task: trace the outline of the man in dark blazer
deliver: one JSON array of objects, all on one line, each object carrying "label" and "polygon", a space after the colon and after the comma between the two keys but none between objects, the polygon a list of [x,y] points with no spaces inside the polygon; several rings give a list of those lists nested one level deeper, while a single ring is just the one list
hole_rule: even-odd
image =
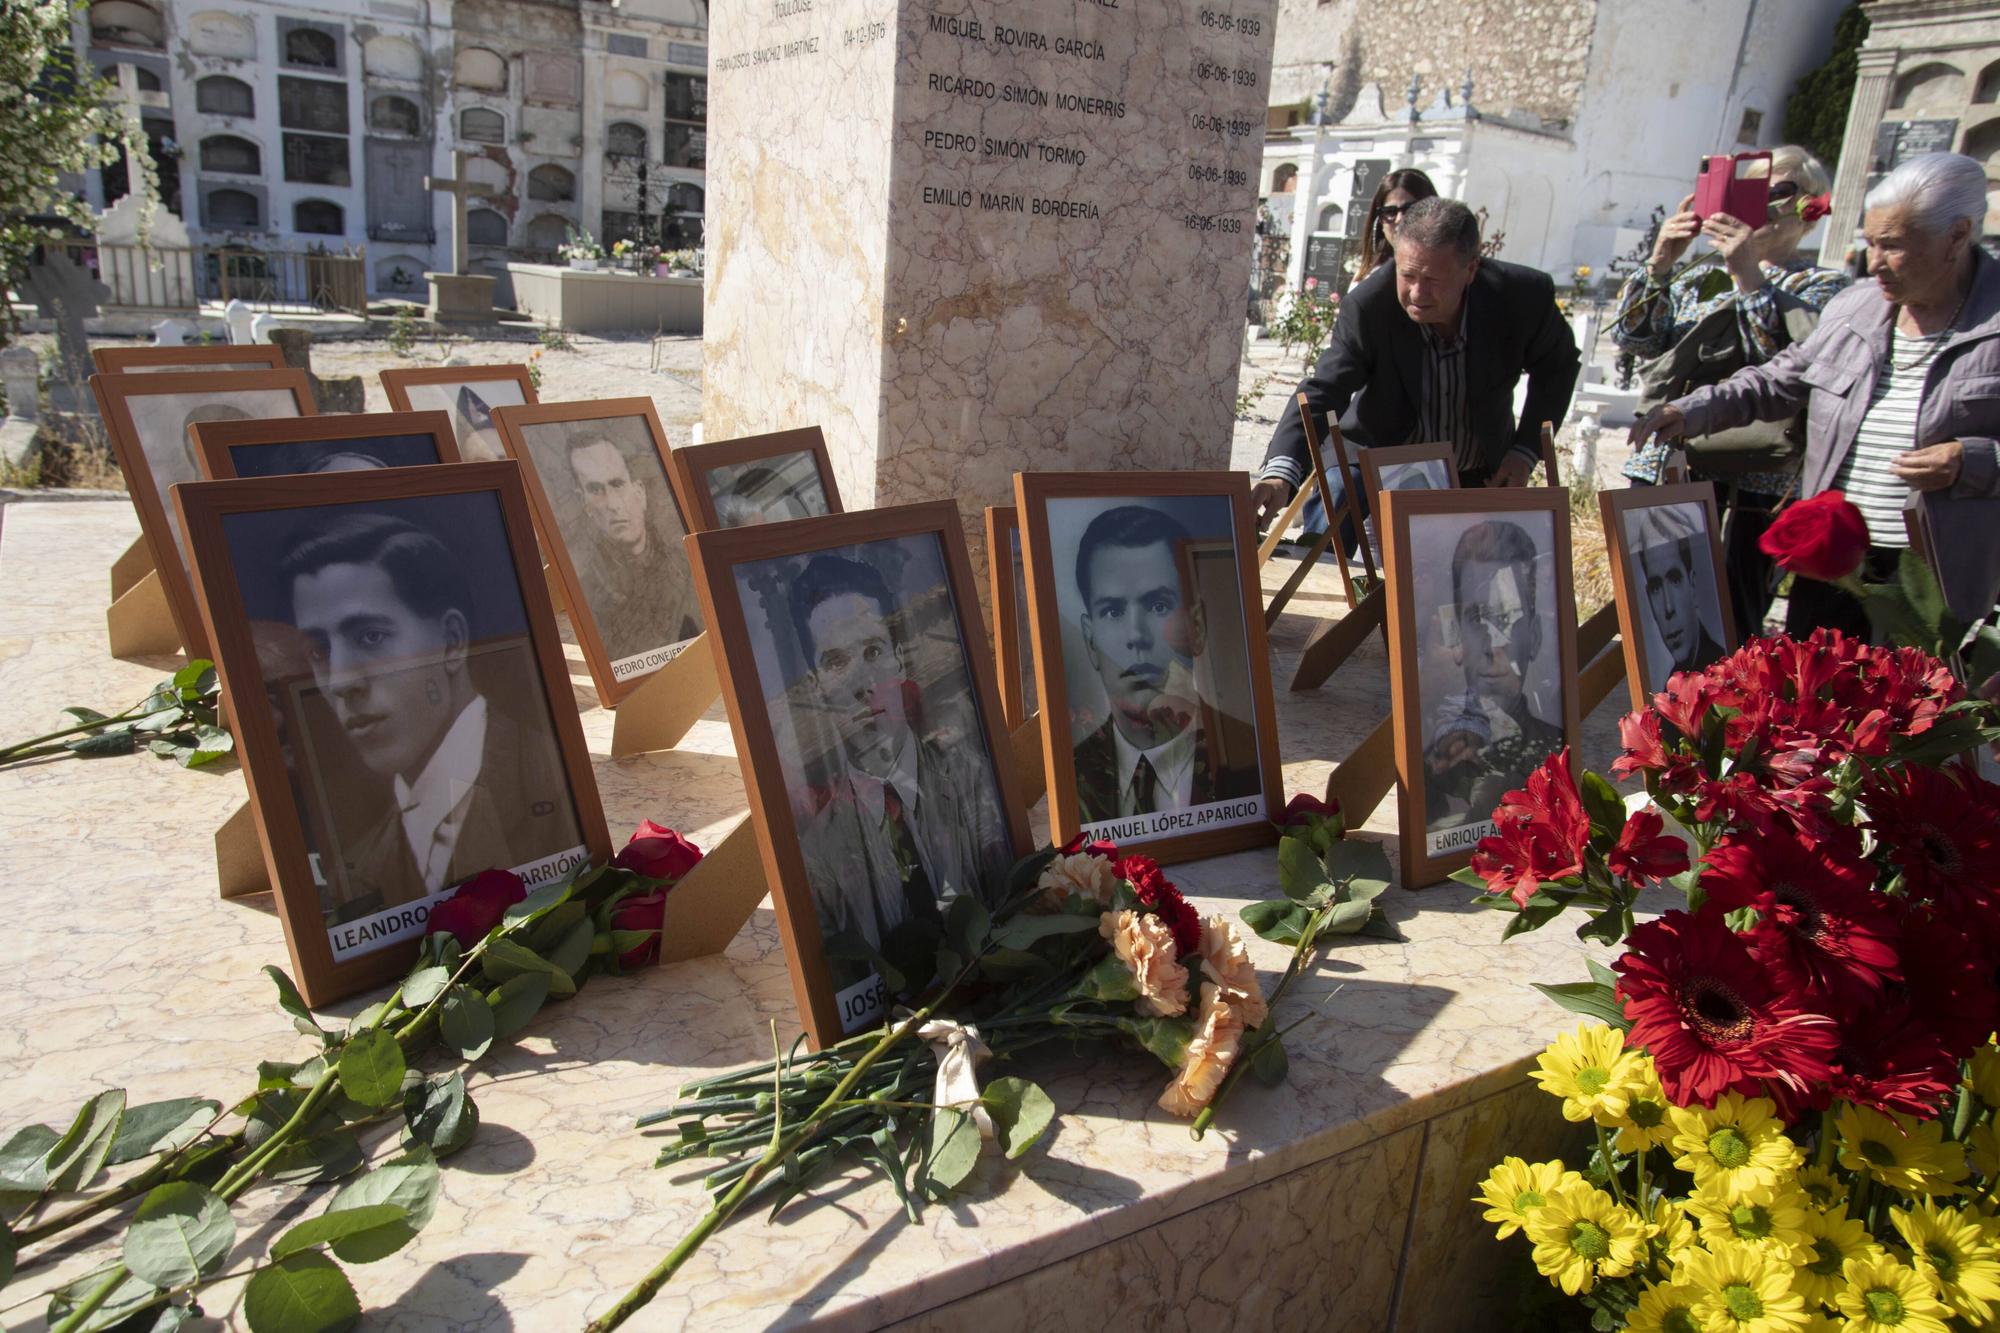
[{"label": "man in dark blazer", "polygon": [[[1524,484],[1540,454],[1539,425],[1564,419],[1578,374],[1579,357],[1572,331],[1556,306],[1551,278],[1538,270],[1482,257],[1476,217],[1460,202],[1432,197],[1409,206],[1397,231],[1394,266],[1384,265],[1347,293],[1325,354],[1297,391],[1307,395],[1322,440],[1329,416],[1337,419],[1350,448],[1445,442],[1454,446],[1462,486]],[[1298,409],[1292,404],[1280,420],[1254,491],[1261,524],[1276,517],[1306,480],[1310,467]],[[1513,390],[1524,373],[1529,383],[1521,419],[1513,417]],[[1345,484],[1328,452],[1329,479],[1338,501]]]}]

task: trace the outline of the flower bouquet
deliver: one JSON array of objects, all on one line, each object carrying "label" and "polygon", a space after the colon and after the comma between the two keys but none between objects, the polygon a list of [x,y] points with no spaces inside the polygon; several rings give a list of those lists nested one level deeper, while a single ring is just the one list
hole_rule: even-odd
[{"label": "flower bouquet", "polygon": [[[1592,964],[1592,980],[1537,988],[1593,1021],[1555,1040],[1531,1076],[1593,1135],[1579,1170],[1509,1157],[1493,1169],[1477,1197],[1502,1237],[1525,1232],[1537,1270],[1587,1311],[1593,1330],[1790,1333],[1837,1328],[1915,1333],[1987,1327],[2000,1311],[2000,1149],[1993,1115],[2000,1106],[2000,991],[1992,962],[2000,934],[2000,795],[1960,758],[2000,732],[1939,660],[1912,648],[1873,648],[1823,630],[1806,640],[1760,639],[1701,673],[1676,674],[1649,709],[1625,717],[1615,774],[1642,776],[1651,807],[1634,812],[1595,774],[1573,784],[1559,755],[1504,801],[1465,878],[1514,916],[1507,933],[1539,927],[1573,905],[1588,915],[1578,934],[1625,947],[1609,968]],[[1635,924],[1634,899],[1653,880],[1680,890],[1685,905]]]},{"label": "flower bouquet", "polygon": [[570,228],[567,242],[558,248],[558,254],[570,263],[570,267],[584,271],[593,271],[605,254],[604,248],[587,229],[580,231]]}]

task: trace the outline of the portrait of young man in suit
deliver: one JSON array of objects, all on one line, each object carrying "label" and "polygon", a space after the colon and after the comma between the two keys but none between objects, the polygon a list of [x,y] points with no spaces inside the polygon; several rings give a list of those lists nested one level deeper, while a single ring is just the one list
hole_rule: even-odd
[{"label": "portrait of young man in suit", "polygon": [[1711,622],[1719,624],[1711,543],[1703,523],[1705,511],[1698,503],[1646,507],[1628,513],[1628,541],[1633,551],[1632,564],[1655,636],[1665,653],[1648,655],[1649,690],[1663,691],[1672,673],[1701,670],[1725,655],[1725,649],[1709,629]]},{"label": "portrait of young man in suit", "polygon": [[1432,712],[1426,747],[1426,816],[1428,829],[1439,832],[1485,821],[1507,791],[1522,787],[1530,773],[1563,744],[1562,727],[1536,713],[1527,678],[1539,655],[1556,653],[1554,615],[1538,591],[1538,572],[1544,556],[1525,528],[1513,521],[1490,519],[1464,529],[1451,557],[1450,651],[1463,676],[1464,691],[1449,693]]},{"label": "portrait of young man in suit", "polygon": [[564,525],[579,575],[612,665],[694,637],[702,631],[696,596],[681,544],[686,531],[674,509],[665,472],[648,440],[628,447],[595,422],[529,427],[530,439],[542,431],[576,430],[567,443],[563,465],[580,513],[578,520]]},{"label": "portrait of young man in suit", "polygon": [[1199,697],[1194,667],[1209,650],[1208,617],[1198,590],[1186,586],[1181,553],[1192,537],[1187,526],[1170,514],[1151,505],[1126,503],[1098,512],[1085,527],[1078,544],[1074,576],[1082,607],[1078,624],[1087,661],[1103,687],[1109,710],[1102,723],[1074,737],[1076,788],[1082,823],[1090,825],[1255,796],[1261,791],[1254,727],[1229,715],[1221,701]]},{"label": "portrait of young man in suit", "polygon": [[[903,615],[877,567],[845,554],[812,555],[789,585],[788,598],[793,630],[810,672],[810,689],[838,739],[837,772],[817,809],[799,825],[799,839],[823,936],[852,935],[876,951],[906,921],[941,923],[946,903],[963,895],[997,906],[1014,859],[990,759],[978,746],[942,743],[926,731],[922,689],[912,677],[913,654],[904,637]],[[833,958],[836,985],[844,986],[868,974],[865,964]],[[959,676],[969,697],[970,678],[961,665]]]},{"label": "portrait of young man in suit", "polygon": [[293,544],[279,570],[316,686],[364,768],[382,783],[379,818],[336,850],[342,873],[329,909],[340,922],[427,897],[486,869],[521,867],[584,844],[573,799],[549,718],[511,716],[484,693],[472,670],[473,592],[462,567],[438,536],[401,519],[378,513],[342,513]]}]

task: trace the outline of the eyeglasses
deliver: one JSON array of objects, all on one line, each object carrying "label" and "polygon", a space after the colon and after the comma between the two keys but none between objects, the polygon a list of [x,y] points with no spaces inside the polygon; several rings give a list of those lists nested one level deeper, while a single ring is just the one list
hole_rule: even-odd
[{"label": "eyeglasses", "polygon": [[1378,211],[1378,216],[1381,221],[1393,223],[1397,221],[1409,205],[1384,204]]},{"label": "eyeglasses", "polygon": [[1779,201],[1795,197],[1800,193],[1800,186],[1795,182],[1783,181],[1774,183],[1769,187],[1767,197],[1772,201]]}]

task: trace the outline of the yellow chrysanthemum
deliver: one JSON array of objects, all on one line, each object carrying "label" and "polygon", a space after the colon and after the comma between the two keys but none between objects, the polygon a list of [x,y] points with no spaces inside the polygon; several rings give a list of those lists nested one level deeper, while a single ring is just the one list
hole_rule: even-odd
[{"label": "yellow chrysanthemum", "polygon": [[1958,1209],[1940,1208],[1927,1197],[1908,1210],[1893,1206],[1889,1211],[1893,1226],[1911,1250],[1914,1267],[1943,1301],[1973,1324],[1982,1326],[1992,1319],[1994,1303],[2000,1302],[2000,1254],[1979,1215]]},{"label": "yellow chrysanthemum", "polygon": [[1525,1226],[1537,1268],[1568,1296],[1590,1291],[1599,1276],[1614,1277],[1628,1275],[1639,1260],[1645,1237],[1644,1223],[1634,1211],[1615,1202],[1609,1194],[1581,1182],[1559,1187],[1545,1205],[1532,1211]]},{"label": "yellow chrysanthemum", "polygon": [[1981,1102],[1991,1108],[2000,1109],[2000,1050],[1989,1044],[1976,1050],[1971,1058],[1968,1082]]},{"label": "yellow chrysanthemum", "polygon": [[1560,1160],[1531,1164],[1518,1157],[1506,1157],[1481,1183],[1480,1192],[1472,1201],[1488,1205],[1482,1219],[1498,1225],[1497,1237],[1504,1240],[1525,1225],[1530,1212],[1545,1205],[1552,1194],[1562,1185],[1581,1181],[1580,1174],[1566,1169]]},{"label": "yellow chrysanthemum", "polygon": [[1842,1103],[1834,1118],[1840,1164],[1905,1194],[1946,1193],[1968,1173],[1962,1144],[1944,1141],[1942,1126],[1936,1121],[1920,1121],[1902,1114],[1887,1115],[1869,1108]]},{"label": "yellow chrysanthemum", "polygon": [[1994,1121],[1986,1120],[1975,1127],[1967,1137],[1966,1145],[1972,1166],[1985,1180],[1993,1180],[2000,1172],[2000,1132],[1996,1132]]},{"label": "yellow chrysanthemum", "polygon": [[1799,1333],[1845,1333],[1845,1321],[1817,1311],[1812,1311],[1807,1314],[1806,1321]]},{"label": "yellow chrysanthemum", "polygon": [[1689,1250],[1677,1274],[1677,1280],[1695,1286],[1700,1294],[1695,1307],[1706,1333],[1800,1333],[1807,1321],[1803,1299],[1792,1288],[1792,1269],[1760,1249],[1728,1241],[1716,1241],[1706,1248]]},{"label": "yellow chrysanthemum", "polygon": [[1733,1197],[1753,1189],[1777,1187],[1781,1176],[1800,1163],[1803,1155],[1786,1135],[1769,1098],[1747,1098],[1734,1092],[1723,1094],[1713,1109],[1672,1107],[1670,1114],[1675,1130],[1671,1145],[1677,1167],[1694,1175],[1698,1187]]},{"label": "yellow chrysanthemum", "polygon": [[1702,1322],[1693,1310],[1700,1293],[1698,1289],[1690,1285],[1678,1283],[1644,1286],[1626,1325],[1626,1333],[1702,1333]]},{"label": "yellow chrysanthemum", "polygon": [[1655,1203],[1648,1233],[1659,1257],[1671,1268],[1678,1260],[1679,1255],[1694,1244],[1696,1239],[1696,1227],[1681,1204],[1667,1199],[1660,1199]]},{"label": "yellow chrysanthemum", "polygon": [[1687,1199],[1685,1208],[1700,1226],[1703,1243],[1711,1247],[1719,1241],[1731,1240],[1758,1248],[1785,1264],[1799,1263],[1808,1253],[1810,1237],[1806,1227],[1806,1209],[1797,1191],[1788,1188],[1751,1190],[1732,1197],[1701,1189]]},{"label": "yellow chrysanthemum", "polygon": [[1824,1211],[1807,1208],[1803,1226],[1809,1240],[1795,1275],[1795,1287],[1810,1305],[1832,1305],[1838,1292],[1845,1286],[1844,1267],[1852,1259],[1873,1259],[1886,1253],[1874,1240],[1862,1220],[1849,1217],[1844,1202]]},{"label": "yellow chrysanthemum", "polygon": [[1595,1118],[1610,1126],[1625,1112],[1630,1085],[1636,1073],[1636,1060],[1624,1047],[1623,1033],[1606,1026],[1582,1024],[1572,1033],[1561,1034],[1538,1058],[1538,1067],[1528,1075],[1546,1091],[1562,1100],[1562,1112],[1569,1121],[1582,1122]]},{"label": "yellow chrysanthemum", "polygon": [[1794,1179],[1795,1184],[1810,1209],[1825,1211],[1837,1206],[1844,1205],[1848,1198],[1848,1187],[1830,1169],[1809,1164],[1798,1171]]},{"label": "yellow chrysanthemum", "polygon": [[1845,1264],[1845,1285],[1837,1297],[1838,1309],[1847,1319],[1848,1333],[1949,1333],[1945,1321],[1950,1312],[1936,1299],[1927,1283],[1917,1272],[1886,1253],[1872,1259],[1854,1258]]},{"label": "yellow chrysanthemum", "polygon": [[1633,1154],[1669,1144],[1676,1132],[1669,1114],[1671,1105],[1665,1095],[1652,1060],[1642,1052],[1636,1052],[1636,1072],[1630,1085],[1624,1114],[1613,1122],[1618,1130],[1614,1144],[1622,1152]]}]

